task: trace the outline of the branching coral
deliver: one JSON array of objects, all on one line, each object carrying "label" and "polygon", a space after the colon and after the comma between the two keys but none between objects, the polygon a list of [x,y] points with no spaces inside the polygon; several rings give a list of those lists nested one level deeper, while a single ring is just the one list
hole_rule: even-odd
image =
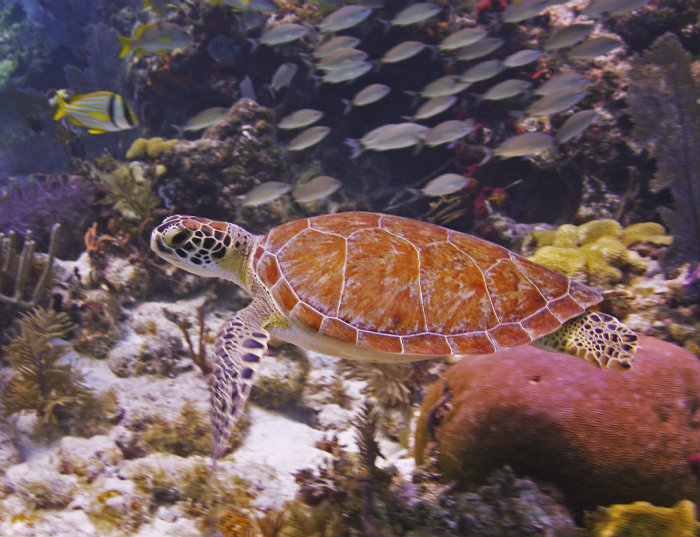
[{"label": "branching coral", "polygon": [[663,227],[658,224],[650,222],[635,224],[623,229],[616,220],[604,219],[588,222],[579,226],[563,225],[555,230],[534,230],[525,242],[534,242],[537,248],[530,260],[557,271],[570,278],[580,280],[594,285],[605,286],[618,282],[623,278],[622,268],[631,266],[644,272],[645,266],[638,254],[626,248],[634,243],[644,242],[659,245],[668,245],[671,241],[671,237],[664,234]]},{"label": "branching coral", "polygon": [[58,338],[64,338],[72,328],[70,320],[66,314],[38,307],[24,315],[19,322],[19,332],[15,333],[3,350],[13,369],[12,375],[8,381],[2,394],[2,413],[6,416],[25,409],[34,410],[48,423],[57,423],[70,415],[71,411],[77,407],[91,395],[91,391],[83,385],[80,373],[69,364],[59,363],[65,352],[65,345],[52,341]]},{"label": "branching coral", "polygon": [[630,83],[629,90],[630,114],[635,124],[634,135],[650,152],[656,160],[657,171],[649,186],[654,192],[669,189],[675,201],[674,211],[667,210],[662,213],[664,220],[673,231],[674,241],[667,254],[666,261],[675,264],[700,260],[700,152],[696,149],[700,135],[700,104],[697,97],[700,90],[691,70],[691,56],[682,46],[675,35],[667,33],[657,39],[643,57],[635,60],[629,73]]},{"label": "branching coral", "polygon": [[52,265],[55,257],[58,233],[60,229],[60,224],[55,224],[51,231],[48,254],[43,261],[43,267],[37,277],[30,295],[25,298],[26,288],[31,282],[35,266],[42,263],[35,254],[36,244],[33,240],[29,231],[25,237],[24,244],[21,252],[17,250],[17,237],[14,232],[10,232],[7,237],[0,233],[0,301],[24,308],[28,308],[37,305],[46,289],[49,282]]}]

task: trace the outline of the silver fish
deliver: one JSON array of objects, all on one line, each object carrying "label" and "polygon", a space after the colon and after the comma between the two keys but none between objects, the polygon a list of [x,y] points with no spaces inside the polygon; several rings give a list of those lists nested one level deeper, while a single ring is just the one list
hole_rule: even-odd
[{"label": "silver fish", "polygon": [[464,61],[477,59],[487,55],[501,47],[504,43],[503,39],[492,37],[486,37],[474,43],[461,48],[457,52],[456,59]]},{"label": "silver fish", "polygon": [[299,134],[290,141],[287,147],[288,150],[295,151],[306,149],[318,143],[326,137],[330,133],[330,128],[326,126],[314,126],[306,129]]},{"label": "silver fish", "polygon": [[292,195],[295,200],[299,203],[306,203],[319,200],[328,197],[342,187],[342,183],[338,179],[325,175],[321,175],[313,178],[308,182],[294,188]]},{"label": "silver fish", "polygon": [[278,124],[278,128],[288,130],[309,126],[319,120],[324,115],[323,112],[313,109],[300,109],[289,114],[281,119]]},{"label": "silver fish", "polygon": [[375,83],[367,86],[354,95],[353,100],[343,100],[345,106],[344,113],[345,115],[351,110],[352,106],[364,106],[378,101],[387,95],[392,90],[389,86],[382,84]]},{"label": "silver fish", "polygon": [[552,91],[547,95],[542,97],[531,105],[527,110],[528,115],[533,116],[544,116],[551,115],[569,109],[583,99],[587,93],[585,90],[578,88],[565,87]]},{"label": "silver fish", "polygon": [[350,68],[364,61],[368,57],[367,53],[358,49],[350,48],[345,48],[335,51],[321,59],[316,65],[316,68],[321,70],[328,71]]},{"label": "silver fish", "polygon": [[405,41],[398,44],[387,51],[383,56],[380,61],[384,63],[396,63],[410,58],[420,53],[427,45],[424,43],[417,41]]},{"label": "silver fish", "polygon": [[273,46],[286,43],[291,42],[306,36],[309,32],[308,28],[299,24],[293,23],[285,23],[270,29],[264,32],[259,39],[259,43],[269,46]]},{"label": "silver fish", "polygon": [[430,129],[425,136],[425,144],[432,147],[446,143],[462,138],[470,133],[474,130],[475,124],[474,120],[447,120]]},{"label": "silver fish", "polygon": [[133,51],[136,55],[141,55],[151,53],[165,53],[191,44],[194,40],[183,28],[173,23],[161,20],[142,25],[137,25],[133,31],[133,37],[117,36],[122,47],[119,56],[121,59]]},{"label": "silver fish", "polygon": [[449,195],[458,191],[470,184],[474,182],[474,180],[455,173],[445,173],[429,181],[420,191],[426,196],[433,197]]},{"label": "silver fish", "polygon": [[581,60],[591,59],[608,53],[622,45],[621,41],[612,37],[604,36],[599,36],[579,44],[568,52],[567,55],[568,59]]},{"label": "silver fish", "polygon": [[332,83],[340,83],[356,79],[370,71],[373,67],[372,63],[364,62],[359,62],[347,68],[333,70],[326,73],[322,78],[323,82]]},{"label": "silver fish", "polygon": [[487,32],[477,26],[472,28],[463,28],[445,37],[438,46],[442,50],[452,50],[464,47],[474,43],[487,36]]},{"label": "silver fish", "polygon": [[322,58],[337,50],[348,48],[353,48],[360,43],[360,39],[352,36],[337,36],[319,46],[313,54],[317,58]]},{"label": "silver fish", "polygon": [[592,82],[577,72],[568,72],[555,75],[533,91],[538,95],[547,95],[553,91],[564,87],[579,88],[584,88]]},{"label": "silver fish", "polygon": [[518,23],[533,17],[538,14],[551,4],[546,0],[524,0],[523,2],[510,4],[505,8],[501,15],[503,21],[507,23]]},{"label": "silver fish", "polygon": [[422,22],[434,16],[441,11],[441,7],[425,2],[419,2],[408,7],[402,10],[393,17],[390,23],[395,26],[405,26]]},{"label": "silver fish", "polygon": [[349,5],[340,8],[329,15],[318,25],[319,30],[324,33],[334,32],[350,28],[364,21],[372,13],[372,8],[367,6],[355,5]]},{"label": "silver fish", "polygon": [[494,155],[503,158],[509,158],[522,156],[535,155],[553,149],[554,145],[554,140],[549,134],[538,132],[530,132],[517,135],[506,140],[492,151]]},{"label": "silver fish", "polygon": [[193,132],[207,128],[213,125],[225,117],[230,109],[222,107],[212,107],[204,110],[189,118],[182,128],[183,131],[189,131]]},{"label": "silver fish", "polygon": [[425,126],[411,122],[395,124],[389,124],[378,127],[365,134],[360,140],[346,140],[346,144],[353,149],[352,158],[356,157],[365,149],[380,151],[390,150],[410,147],[421,143],[429,128]]},{"label": "silver fish", "polygon": [[469,87],[470,83],[461,81],[457,76],[447,75],[434,80],[423,87],[419,94],[421,96],[427,98],[431,98],[449,95],[453,95],[462,91]]},{"label": "silver fish", "polygon": [[503,65],[509,68],[524,66],[537,60],[542,55],[541,51],[526,49],[515,52],[503,60]]},{"label": "silver fish", "polygon": [[274,181],[270,181],[261,184],[255,187],[247,193],[246,193],[242,203],[243,206],[256,206],[265,204],[275,200],[291,190],[291,185],[285,183]]},{"label": "silver fish", "polygon": [[561,127],[556,137],[557,143],[563,143],[582,134],[595,120],[598,114],[595,110],[584,110],[575,113],[568,118]]},{"label": "silver fish", "polygon": [[460,76],[460,80],[464,82],[473,83],[491,78],[502,72],[505,68],[500,60],[487,60],[469,68]]},{"label": "silver fish", "polygon": [[546,50],[556,50],[574,45],[588,36],[593,29],[594,25],[590,23],[576,23],[563,28],[554,33],[545,43],[543,47]]},{"label": "silver fish", "polygon": [[452,106],[457,102],[457,97],[453,95],[444,95],[436,97],[430,99],[421,105],[412,116],[413,121],[414,120],[430,118],[443,112]]},{"label": "silver fish", "polygon": [[490,100],[495,101],[510,98],[525,92],[531,88],[531,83],[527,81],[518,79],[508,79],[497,84],[488,89],[485,94],[481,98],[484,100]]},{"label": "silver fish", "polygon": [[297,65],[290,62],[286,62],[279,66],[273,75],[270,86],[272,90],[276,92],[290,84],[298,69]]}]

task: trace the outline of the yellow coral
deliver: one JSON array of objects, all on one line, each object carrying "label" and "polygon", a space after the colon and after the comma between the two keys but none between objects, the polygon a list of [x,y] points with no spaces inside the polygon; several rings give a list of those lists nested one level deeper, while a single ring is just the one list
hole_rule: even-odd
[{"label": "yellow coral", "polygon": [[621,268],[627,266],[643,272],[646,266],[643,260],[636,252],[628,250],[627,246],[639,242],[646,242],[656,244],[669,244],[673,238],[664,234],[663,226],[651,222],[636,224],[623,229],[619,223],[611,219],[600,219],[577,226],[569,224],[563,225],[555,230],[534,230],[526,240],[525,244],[534,242],[537,246],[537,251],[528,259],[552,269],[572,279],[587,282],[594,285],[605,286],[621,281],[623,275]]},{"label": "yellow coral", "polygon": [[695,537],[700,527],[696,519],[696,508],[694,503],[688,500],[681,500],[672,507],[657,507],[648,502],[641,501],[630,504],[618,504],[605,508],[599,507],[597,512],[591,515],[586,522],[587,530],[586,534],[590,537]]},{"label": "yellow coral", "polygon": [[161,137],[155,137],[149,139],[143,138],[139,138],[134,141],[126,154],[126,160],[139,160],[147,158],[156,159],[172,152],[174,146],[179,140],[175,139],[167,140]]}]

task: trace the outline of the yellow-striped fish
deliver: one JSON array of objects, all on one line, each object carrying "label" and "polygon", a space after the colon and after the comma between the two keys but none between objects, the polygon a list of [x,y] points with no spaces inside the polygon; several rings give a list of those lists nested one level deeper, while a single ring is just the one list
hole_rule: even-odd
[{"label": "yellow-striped fish", "polygon": [[170,22],[160,20],[143,25],[139,25],[134,29],[132,38],[119,35],[117,37],[122,48],[118,57],[122,58],[133,51],[138,56],[153,53],[167,53],[178,48],[184,47],[192,43],[193,39],[182,27]]},{"label": "yellow-striped fish", "polygon": [[138,125],[138,121],[131,108],[120,95],[107,91],[98,91],[75,96],[68,103],[61,91],[57,91],[55,97],[58,107],[54,117],[55,121],[67,116],[73,124],[87,128],[89,133],[96,134],[130,129]]}]

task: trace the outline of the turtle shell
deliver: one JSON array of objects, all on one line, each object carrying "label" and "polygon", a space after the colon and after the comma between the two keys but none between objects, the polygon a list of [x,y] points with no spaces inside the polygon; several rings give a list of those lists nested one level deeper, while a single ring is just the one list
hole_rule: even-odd
[{"label": "turtle shell", "polygon": [[401,217],[373,213],[349,212],[296,220],[271,229],[262,239],[253,255],[253,266],[264,284],[269,288],[280,310],[290,318],[311,330],[361,348],[384,353],[433,356],[491,353],[498,349],[519,346],[556,330],[561,324],[603,299],[597,291],[532,262],[496,244],[435,225]]}]

